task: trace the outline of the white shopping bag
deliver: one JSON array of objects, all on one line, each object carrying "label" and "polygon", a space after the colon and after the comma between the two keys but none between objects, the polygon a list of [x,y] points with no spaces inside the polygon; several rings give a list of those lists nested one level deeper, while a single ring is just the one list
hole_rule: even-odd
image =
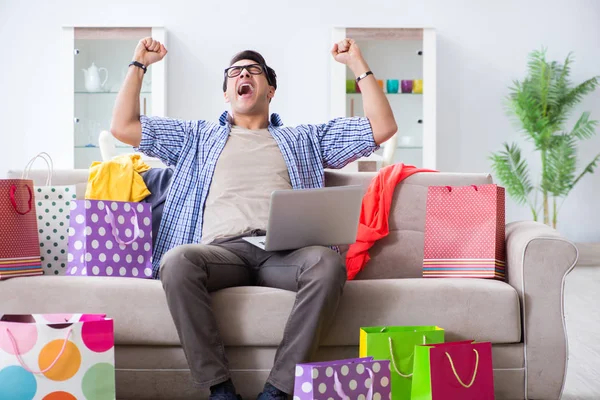
[{"label": "white shopping bag", "polygon": [[52,185],[53,165],[51,157],[43,151],[30,160],[24,170],[24,179],[28,179],[27,177],[35,160],[39,158],[45,161],[48,169],[48,175],[44,186],[34,186],[34,193],[38,227],[38,231],[42,269],[46,275],[63,275],[67,268],[67,261],[68,233],[70,213],[70,202],[76,199],[76,190],[74,185],[66,185],[62,186]]}]

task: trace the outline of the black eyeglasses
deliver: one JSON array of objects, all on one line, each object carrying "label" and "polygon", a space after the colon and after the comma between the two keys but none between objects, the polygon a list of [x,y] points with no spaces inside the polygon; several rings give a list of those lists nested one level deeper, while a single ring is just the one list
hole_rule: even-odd
[{"label": "black eyeglasses", "polygon": [[242,70],[246,69],[250,74],[255,75],[259,75],[263,73],[266,68],[260,64],[248,64],[250,65],[233,66],[225,69],[224,72],[227,77],[232,78],[239,76],[241,74]]}]

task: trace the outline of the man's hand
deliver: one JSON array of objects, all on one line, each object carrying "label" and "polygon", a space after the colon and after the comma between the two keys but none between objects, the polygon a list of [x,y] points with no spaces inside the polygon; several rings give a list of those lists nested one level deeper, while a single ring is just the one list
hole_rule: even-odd
[{"label": "man's hand", "polygon": [[[355,73],[359,75],[367,71],[366,63],[358,46],[354,40],[346,38],[346,39],[334,44],[331,53],[333,57],[336,61],[346,65]],[[358,71],[362,69],[365,71]]]},{"label": "man's hand", "polygon": [[147,67],[148,66],[161,60],[166,56],[167,52],[166,48],[159,41],[155,40],[150,37],[146,37],[139,42],[135,50],[133,60],[137,61],[141,63]]}]

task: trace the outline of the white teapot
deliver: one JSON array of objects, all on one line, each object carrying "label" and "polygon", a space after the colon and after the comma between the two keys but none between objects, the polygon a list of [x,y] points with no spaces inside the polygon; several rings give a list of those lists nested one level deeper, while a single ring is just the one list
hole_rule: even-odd
[{"label": "white teapot", "polygon": [[[91,63],[93,64],[87,69],[81,69],[84,73],[84,77],[85,87],[88,92],[97,92],[102,90],[107,81],[108,77],[108,72],[106,68],[102,67],[99,68],[95,66],[95,63]],[[101,83],[99,71],[105,70],[105,78]]]}]

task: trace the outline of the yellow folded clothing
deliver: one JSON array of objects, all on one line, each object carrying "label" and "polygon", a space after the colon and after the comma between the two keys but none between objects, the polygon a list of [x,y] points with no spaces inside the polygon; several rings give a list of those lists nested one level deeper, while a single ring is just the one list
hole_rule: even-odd
[{"label": "yellow folded clothing", "polygon": [[118,156],[108,161],[100,162],[93,162],[90,169],[86,191],[85,198],[92,200],[105,200],[139,202],[151,194],[144,182],[143,178],[140,174],[150,169],[150,167],[142,161],[140,154],[128,154],[126,155]]}]

